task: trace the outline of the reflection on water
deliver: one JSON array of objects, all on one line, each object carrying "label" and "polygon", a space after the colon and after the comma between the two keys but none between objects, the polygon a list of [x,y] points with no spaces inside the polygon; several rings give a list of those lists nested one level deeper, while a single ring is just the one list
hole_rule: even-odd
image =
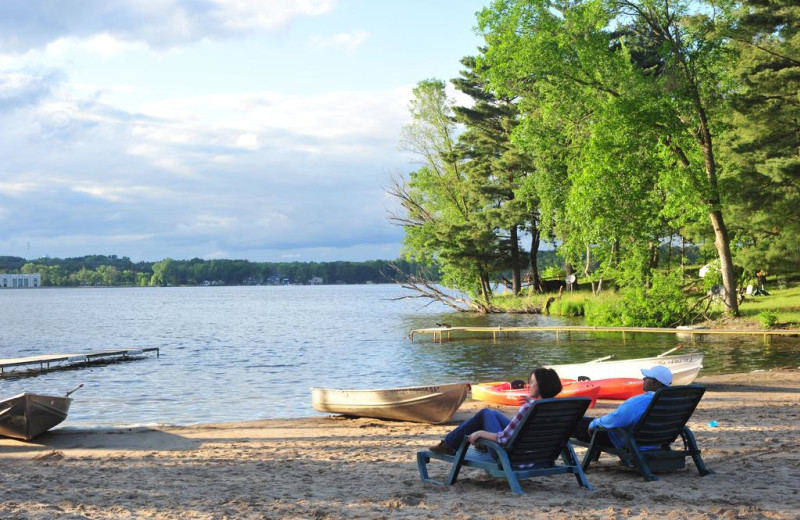
[{"label": "reflection on water", "polygon": [[115,348],[161,347],[161,357],[0,381],[1,397],[23,392],[62,393],[82,383],[66,425],[79,426],[164,423],[185,424],[313,415],[308,387],[318,386],[366,388],[523,378],[537,365],[585,361],[612,354],[618,359],[653,356],[679,345],[686,350],[706,353],[704,373],[736,372],[797,365],[800,338],[774,337],[767,345],[761,336],[696,336],[694,341],[670,334],[562,333],[519,334],[493,341],[491,337],[460,339],[438,344],[423,336],[410,341],[407,332],[443,321],[455,326],[527,326],[581,323],[547,316],[454,314],[442,306],[423,306],[417,301],[392,301],[404,292],[396,285],[341,286],[0,290],[0,358]]}]

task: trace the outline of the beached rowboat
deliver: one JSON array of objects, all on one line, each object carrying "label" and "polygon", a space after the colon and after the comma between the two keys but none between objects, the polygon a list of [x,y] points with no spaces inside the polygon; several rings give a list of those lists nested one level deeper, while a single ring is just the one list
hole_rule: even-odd
[{"label": "beached rowboat", "polygon": [[346,389],[312,388],[312,407],[318,411],[345,415],[437,424],[449,421],[465,399],[469,390],[469,383],[448,384],[401,388],[364,390]]},{"label": "beached rowboat", "polygon": [[546,366],[555,370],[562,379],[589,380],[616,378],[642,379],[641,370],[657,365],[663,365],[671,370],[673,377],[673,385],[684,385],[692,383],[697,376],[702,366],[704,356],[701,352],[693,354],[676,355],[613,361],[600,361],[574,364],[552,365]]},{"label": "beached rowboat", "polygon": [[72,399],[68,397],[62,397],[23,393],[13,397],[0,401],[0,435],[28,441],[59,424],[66,419]]},{"label": "beached rowboat", "polygon": [[[472,384],[472,398],[478,400],[509,406],[521,406],[528,397],[529,386],[525,385],[519,388],[512,388],[511,382],[491,382],[491,383]],[[556,397],[560,398],[571,397],[587,397],[591,399],[590,407],[594,407],[599,396],[600,388],[592,381],[588,382],[578,381],[562,381],[563,385],[562,391]]]}]

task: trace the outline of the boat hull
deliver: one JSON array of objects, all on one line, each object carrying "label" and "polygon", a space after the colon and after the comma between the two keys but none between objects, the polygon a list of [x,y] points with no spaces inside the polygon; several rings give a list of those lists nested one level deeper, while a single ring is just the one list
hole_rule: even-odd
[{"label": "boat hull", "polygon": [[555,365],[549,365],[548,368],[553,368],[562,379],[580,380],[584,379],[593,380],[616,378],[642,379],[641,370],[657,365],[663,365],[671,370],[673,377],[673,385],[685,385],[690,384],[694,381],[703,365],[704,354],[687,354],[681,355],[656,357],[614,361],[605,361],[590,363]]},{"label": "boat hull", "polygon": [[[510,406],[520,406],[528,398],[529,388],[528,384],[518,389],[512,389],[510,382],[493,382],[472,385],[472,398],[477,400]],[[588,397],[592,400],[589,407],[594,407],[598,398],[600,389],[594,382],[573,381],[563,382],[563,387],[562,392],[557,395],[558,398],[575,397]]]},{"label": "boat hull", "polygon": [[23,393],[0,402],[0,435],[28,441],[56,426],[66,419],[72,399],[67,397],[62,397]]},{"label": "boat hull", "polygon": [[642,378],[611,378],[607,379],[600,379],[590,381],[598,387],[598,399],[613,400],[626,400],[637,395],[644,393]]},{"label": "boat hull", "polygon": [[318,411],[352,416],[437,424],[449,421],[466,398],[469,390],[469,383],[454,383],[449,384],[401,388],[364,390],[344,389],[312,388],[312,406]]}]

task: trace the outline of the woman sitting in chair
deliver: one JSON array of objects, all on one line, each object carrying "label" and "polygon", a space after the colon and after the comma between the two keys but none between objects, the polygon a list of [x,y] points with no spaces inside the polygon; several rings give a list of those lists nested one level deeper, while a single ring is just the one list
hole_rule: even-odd
[{"label": "woman sitting in chair", "polygon": [[474,445],[479,439],[487,439],[504,445],[519,425],[529,408],[534,404],[536,399],[555,397],[563,388],[559,377],[553,369],[537,368],[530,373],[529,380],[529,396],[511,420],[498,411],[490,408],[484,408],[447,435],[442,441],[429,449],[434,452],[453,455],[461,444],[463,439],[468,436],[470,443]]}]

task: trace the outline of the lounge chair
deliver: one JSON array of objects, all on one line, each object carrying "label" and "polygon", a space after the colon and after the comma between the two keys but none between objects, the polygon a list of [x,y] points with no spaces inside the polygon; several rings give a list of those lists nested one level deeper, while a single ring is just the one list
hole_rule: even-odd
[{"label": "lounge chair", "polygon": [[[620,428],[613,429],[625,439],[624,446],[617,448],[602,446],[597,442],[598,432],[607,430],[601,426],[596,429],[589,444],[572,439],[576,444],[589,447],[582,461],[582,469],[586,471],[592,461],[597,461],[602,451],[618,456],[625,465],[634,467],[646,481],[659,480],[653,473],[685,468],[685,458],[691,456],[701,476],[705,476],[714,472],[706,467],[702,459],[694,436],[686,424],[703,396],[706,388],[696,385],[687,385],[661,388],[657,390],[651,402],[638,422],[630,432]],[[672,449],[671,444],[677,440],[679,435],[683,441],[683,449]]]},{"label": "lounge chair", "polygon": [[[465,437],[455,454],[449,455],[428,451],[420,451],[416,454],[421,481],[442,484],[428,477],[427,465],[432,458],[453,464],[445,484],[454,485],[462,465],[483,469],[493,477],[506,477],[513,493],[524,494],[518,479],[566,473],[574,474],[580,485],[589,489],[594,489],[586,478],[572,446],[569,442],[569,437],[591,402],[588,397],[571,398],[540,399],[530,408],[517,429],[505,445],[482,439],[477,444],[485,448],[487,452],[480,452],[470,445],[469,440]],[[560,455],[563,464],[556,464]],[[519,467],[533,463],[534,467]]]}]

